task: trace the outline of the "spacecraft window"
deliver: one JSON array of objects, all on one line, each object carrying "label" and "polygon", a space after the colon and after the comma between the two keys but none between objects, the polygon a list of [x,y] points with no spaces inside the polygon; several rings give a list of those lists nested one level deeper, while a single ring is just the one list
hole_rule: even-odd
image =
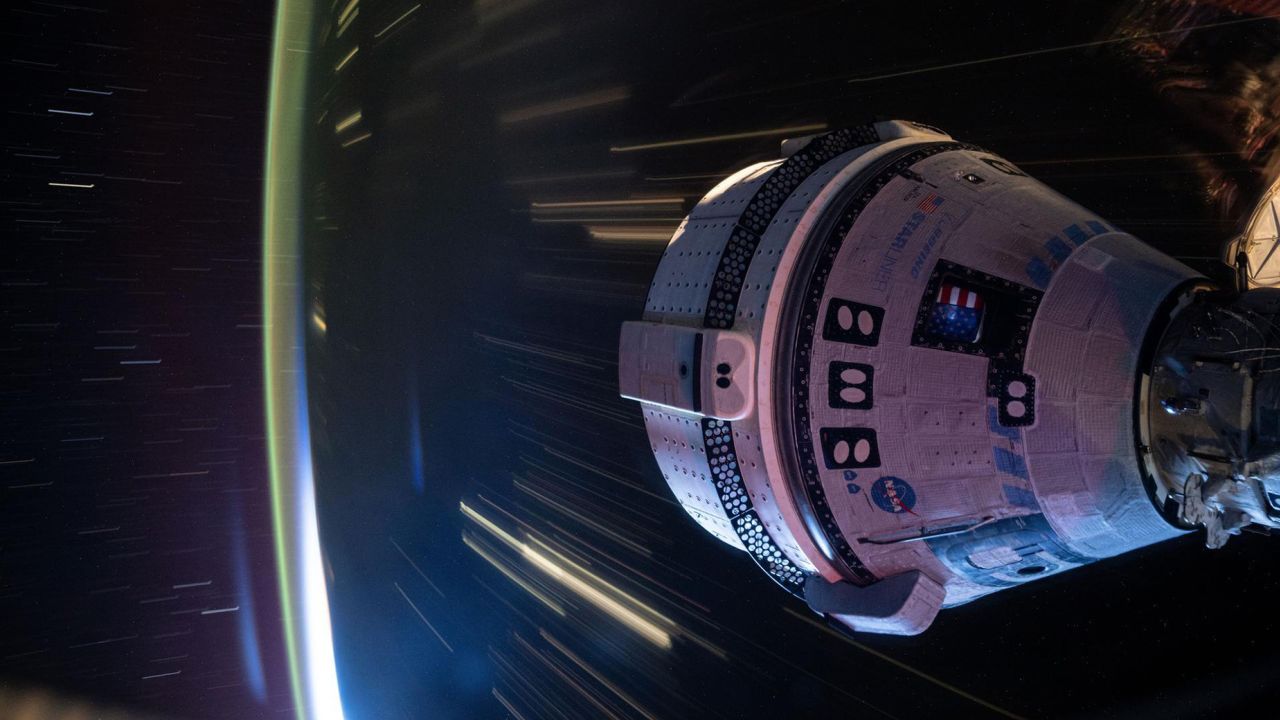
[{"label": "spacecraft window", "polygon": [[1031,323],[1042,294],[1034,289],[944,260],[940,260],[921,300],[912,345],[1012,361],[1020,365]]},{"label": "spacecraft window", "polygon": [[962,283],[951,281],[943,281],[936,295],[927,330],[939,339],[968,343],[977,343],[982,335],[985,313],[985,303],[982,294]]}]

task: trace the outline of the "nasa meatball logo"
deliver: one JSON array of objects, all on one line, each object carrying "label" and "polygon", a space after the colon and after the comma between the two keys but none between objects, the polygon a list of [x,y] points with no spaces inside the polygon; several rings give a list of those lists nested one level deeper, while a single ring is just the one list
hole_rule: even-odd
[{"label": "nasa meatball logo", "polygon": [[913,488],[905,481],[899,478],[891,476],[886,476],[875,481],[870,488],[870,496],[873,502],[882,510],[892,513],[912,512],[912,509],[916,503],[916,494]]}]

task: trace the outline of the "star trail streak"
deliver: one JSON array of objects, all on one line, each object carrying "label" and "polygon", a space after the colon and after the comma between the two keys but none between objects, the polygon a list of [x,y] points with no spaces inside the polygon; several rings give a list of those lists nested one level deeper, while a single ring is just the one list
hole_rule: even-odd
[{"label": "star trail streak", "polygon": [[[142,4],[22,2],[5,6],[11,51],[1,211],[8,227],[0,269],[0,394],[0,684],[8,691],[45,686],[45,709],[113,698],[126,711],[185,718],[261,717],[290,710],[275,600],[257,336],[236,334],[235,324],[260,322],[258,208],[271,6],[235,1],[205,7]],[[244,527],[243,558],[235,559],[227,530],[238,504]],[[24,699],[5,695],[0,713],[46,713]],[[261,664],[259,681],[242,646],[248,641]]]}]

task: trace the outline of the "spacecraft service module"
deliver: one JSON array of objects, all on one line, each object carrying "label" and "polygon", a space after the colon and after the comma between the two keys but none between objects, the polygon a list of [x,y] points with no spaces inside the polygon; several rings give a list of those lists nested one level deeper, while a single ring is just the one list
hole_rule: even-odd
[{"label": "spacecraft service module", "polygon": [[640,402],[653,454],[676,499],[704,530],[748,555],[784,589],[856,631],[914,635],[926,629],[941,609],[1196,530],[1215,548],[1243,529],[1267,532],[1280,521],[1280,289],[1217,282],[1162,254],[1028,176],[1009,161],[922,124],[892,120],[784,142],[782,159],[746,167],[721,182],[700,201],[676,231],[655,273],[642,320],[622,325],[618,374],[621,394]]}]

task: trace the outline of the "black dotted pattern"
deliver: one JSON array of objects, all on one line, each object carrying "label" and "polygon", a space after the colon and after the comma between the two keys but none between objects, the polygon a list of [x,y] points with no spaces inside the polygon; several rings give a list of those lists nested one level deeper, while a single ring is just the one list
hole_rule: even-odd
[{"label": "black dotted pattern", "polygon": [[801,487],[816,520],[820,525],[832,548],[851,574],[851,581],[866,586],[878,580],[855,554],[836,521],[821,481],[821,467],[815,455],[810,415],[811,355],[819,320],[819,312],[827,283],[844,240],[861,213],[887,183],[923,159],[945,152],[961,150],[982,151],[975,146],[953,142],[938,142],[919,146],[882,166],[863,181],[825,238],[818,238],[818,256],[803,293],[792,311],[798,313],[793,351],[790,394],[794,399],[790,421],[801,477]]},{"label": "black dotted pattern", "polygon": [[705,328],[732,328],[747,269],[763,234],[778,213],[786,199],[820,166],[848,150],[879,141],[880,137],[873,124],[837,130],[815,138],[777,167],[752,198],[739,218],[723,251],[710,291],[704,319]]},{"label": "black dotted pattern", "polygon": [[739,466],[733,440],[731,423],[723,420],[703,418],[702,425],[705,449],[719,499],[730,519],[739,538],[757,564],[786,590],[795,595],[803,597],[803,572],[787,558],[765,530],[752,506]]},{"label": "black dotted pattern", "polygon": [[734,528],[753,558],[762,569],[780,585],[793,595],[803,597],[803,591],[805,574],[785,556],[762,525],[754,509],[734,519]]},{"label": "black dotted pattern", "polygon": [[734,229],[722,254],[710,293],[704,318],[704,327],[724,329],[733,325],[742,286],[750,260],[758,245],[760,239],[758,235],[738,225]]}]

